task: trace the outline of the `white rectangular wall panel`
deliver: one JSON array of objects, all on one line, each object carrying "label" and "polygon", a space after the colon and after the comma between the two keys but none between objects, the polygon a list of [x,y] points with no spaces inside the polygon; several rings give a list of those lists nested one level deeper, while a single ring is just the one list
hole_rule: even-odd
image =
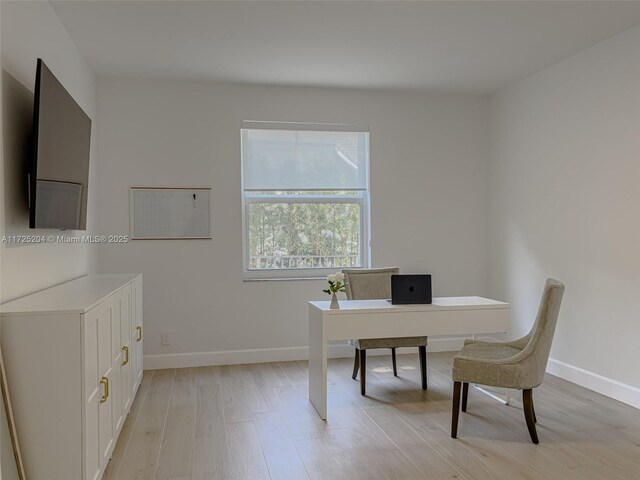
[{"label": "white rectangular wall panel", "polygon": [[130,190],[130,230],[132,239],[211,239],[210,188],[167,188],[133,187]]}]

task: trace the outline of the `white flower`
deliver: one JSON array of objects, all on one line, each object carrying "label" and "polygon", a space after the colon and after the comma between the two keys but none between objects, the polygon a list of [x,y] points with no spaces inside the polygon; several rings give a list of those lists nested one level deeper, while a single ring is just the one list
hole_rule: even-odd
[{"label": "white flower", "polygon": [[335,275],[338,281],[343,282],[345,278],[345,275],[341,272],[337,272]]},{"label": "white flower", "polygon": [[328,282],[336,282],[336,275],[334,274],[329,274],[327,277]]}]

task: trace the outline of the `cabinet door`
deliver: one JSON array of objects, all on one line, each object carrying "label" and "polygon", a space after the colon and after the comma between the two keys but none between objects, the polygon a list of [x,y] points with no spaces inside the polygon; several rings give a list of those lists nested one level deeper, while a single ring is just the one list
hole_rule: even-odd
[{"label": "cabinet door", "polygon": [[109,395],[112,399],[111,404],[113,427],[113,436],[117,439],[117,434],[120,430],[124,421],[124,414],[122,410],[121,397],[124,389],[122,383],[120,366],[124,358],[124,354],[121,347],[121,323],[123,315],[128,316],[128,312],[124,312],[125,306],[125,299],[122,291],[119,291],[108,300],[112,305],[111,332],[111,361],[112,371],[110,375]]},{"label": "cabinet door", "polygon": [[98,368],[98,308],[89,311],[85,316],[84,332],[84,426],[83,456],[84,460],[84,480],[94,480],[99,477],[100,471],[99,424],[99,403],[102,393]]},{"label": "cabinet door", "polygon": [[143,307],[142,284],[142,279],[138,278],[133,283],[133,293],[132,298],[133,302],[132,317],[131,321],[132,329],[131,343],[133,354],[132,368],[131,372],[132,378],[132,399],[135,394],[142,378],[143,372],[143,338],[144,334],[143,327]]},{"label": "cabinet door", "polygon": [[98,315],[98,370],[100,377],[98,381],[100,385],[99,422],[98,430],[99,436],[98,440],[100,456],[100,468],[105,469],[111,454],[114,438],[113,423],[113,409],[112,393],[114,378],[112,366],[112,355],[113,351],[112,344],[112,319],[114,315],[114,310],[119,306],[115,298],[111,297],[98,307],[101,310]]},{"label": "cabinet door", "polygon": [[133,394],[131,370],[132,358],[131,340],[132,340],[131,332],[132,303],[133,288],[130,284],[122,290],[121,295],[120,337],[119,343],[121,354],[121,359],[118,364],[120,369],[120,378],[122,387],[120,397],[121,413],[123,418],[129,413],[132,402]]},{"label": "cabinet door", "polygon": [[110,458],[114,443],[113,406],[112,398],[115,376],[113,370],[113,321],[115,317],[119,322],[119,303],[116,296],[112,296],[85,314],[84,325],[84,375],[85,393],[84,439],[85,479],[90,480],[100,477]]}]

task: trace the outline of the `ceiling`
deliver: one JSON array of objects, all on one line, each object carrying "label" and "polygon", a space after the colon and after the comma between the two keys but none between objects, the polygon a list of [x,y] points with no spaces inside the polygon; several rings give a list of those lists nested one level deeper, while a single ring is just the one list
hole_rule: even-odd
[{"label": "ceiling", "polygon": [[274,2],[270,1],[112,1],[86,0],[82,1],[52,1],[53,8],[69,33],[98,75],[150,77],[267,84],[346,87],[489,94],[572,55],[585,48],[640,23],[640,2],[594,1],[428,2],[374,1],[369,2],[327,1]]}]

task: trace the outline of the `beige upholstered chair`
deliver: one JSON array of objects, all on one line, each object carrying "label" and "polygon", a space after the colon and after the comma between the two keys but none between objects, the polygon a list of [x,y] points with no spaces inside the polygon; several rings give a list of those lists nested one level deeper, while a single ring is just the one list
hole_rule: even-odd
[{"label": "beige upholstered chair", "polygon": [[454,357],[452,377],[454,382],[451,436],[456,439],[460,400],[460,392],[462,386],[462,411],[466,412],[469,383],[523,390],[523,405],[526,422],[533,443],[538,444],[538,439],[535,424],[537,420],[533,403],[532,389],[542,384],[550,351],[565,287],[561,282],[553,279],[547,279],[535,322],[529,334],[522,338],[511,342],[490,342],[466,340],[464,348]]},{"label": "beige upholstered chair", "polygon": [[[427,336],[416,337],[383,338],[371,339],[361,339],[349,340],[349,344],[355,347],[355,353],[353,379],[357,377],[358,371],[360,371],[361,394],[365,396],[366,374],[366,350],[377,348],[391,348],[393,371],[397,377],[396,348],[403,347],[418,347],[419,351],[422,385],[423,390],[427,390],[426,355]],[[400,272],[398,267],[382,268],[365,270],[361,269],[355,270],[344,270],[346,286],[346,295],[348,300],[391,299],[391,276]]]}]

